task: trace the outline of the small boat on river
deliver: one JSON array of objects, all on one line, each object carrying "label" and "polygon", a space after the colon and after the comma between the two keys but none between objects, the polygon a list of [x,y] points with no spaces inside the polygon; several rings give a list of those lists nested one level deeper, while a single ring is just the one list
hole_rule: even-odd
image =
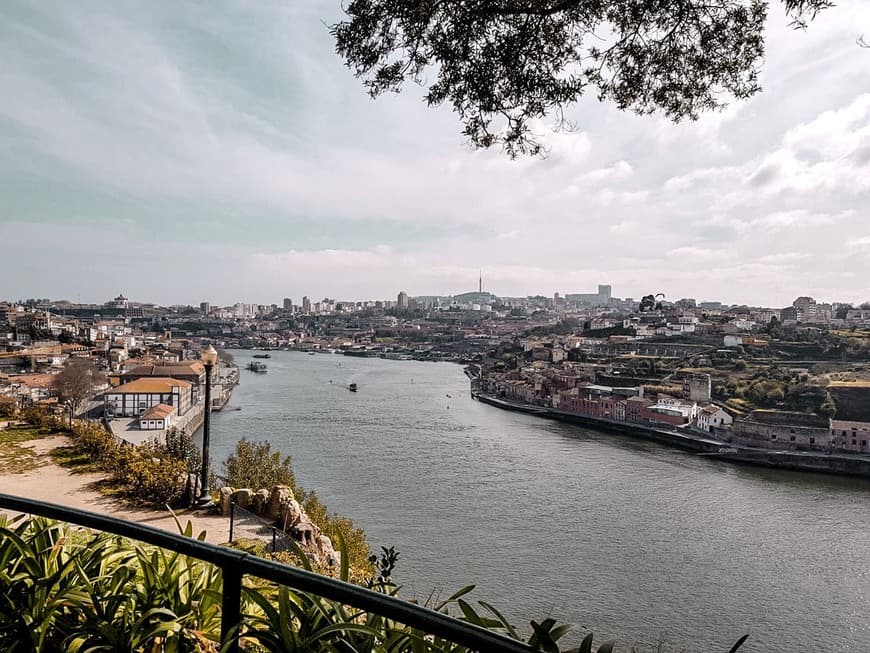
[{"label": "small boat on river", "polygon": [[267,371],[266,364],[258,361],[251,361],[248,365],[246,369],[256,373],[266,373]]},{"label": "small boat on river", "polygon": [[357,392],[357,384],[355,383],[351,383],[348,385],[348,389],[352,392]]},{"label": "small boat on river", "polygon": [[267,359],[271,358],[271,355],[268,353],[264,354],[255,354],[254,353],[253,358]]}]

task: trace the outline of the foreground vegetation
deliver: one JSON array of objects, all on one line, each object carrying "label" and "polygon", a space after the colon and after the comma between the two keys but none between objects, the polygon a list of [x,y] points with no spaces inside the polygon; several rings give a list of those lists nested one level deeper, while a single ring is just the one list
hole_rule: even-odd
[{"label": "foreground vegetation", "polygon": [[[222,578],[218,567],[163,549],[132,542],[110,534],[81,530],[42,518],[9,518],[0,514],[0,649],[7,651],[56,651],[195,652],[214,653],[219,649]],[[366,613],[324,598],[255,579],[245,579],[242,598],[241,650],[250,652],[327,651],[429,652],[464,653],[467,649],[377,615]],[[474,588],[466,587],[433,608],[519,640],[520,634],[496,609],[481,601],[477,609],[463,598]],[[560,651],[557,642],[569,629],[549,619],[531,625],[530,646],[539,651]],[[398,590],[381,566],[381,573],[368,580],[370,588],[393,596]],[[592,637],[589,633],[575,652],[591,652]],[[610,642],[598,647],[599,653],[609,653],[614,646]],[[193,536],[189,523],[183,534]],[[343,566],[342,577],[347,579],[347,566]]]}]

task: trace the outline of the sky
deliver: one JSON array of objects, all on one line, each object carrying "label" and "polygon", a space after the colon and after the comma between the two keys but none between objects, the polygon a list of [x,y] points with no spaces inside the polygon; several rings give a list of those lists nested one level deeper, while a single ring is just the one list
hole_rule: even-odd
[{"label": "sky", "polygon": [[284,298],[393,299],[401,289],[413,296],[453,294],[475,289],[482,270],[485,289],[502,296],[586,292],[609,282],[615,296],[636,298],[649,293],[781,308],[807,293],[820,301],[870,301],[870,51],[855,44],[861,33],[870,34],[870,2],[845,0],[820,15],[805,32],[792,29],[776,2],[770,11],[761,94],[695,121],[674,124],[659,116],[634,116],[586,96],[568,113],[578,129],[556,134],[545,121],[536,127],[551,153],[545,158],[508,159],[500,150],[474,151],[463,141],[460,122],[448,107],[427,108],[417,87],[372,101],[338,56],[326,25],[341,19],[340,0],[96,1],[3,0],[0,17],[0,299],[39,297],[101,303],[121,293],[135,301],[175,304],[281,303]]}]

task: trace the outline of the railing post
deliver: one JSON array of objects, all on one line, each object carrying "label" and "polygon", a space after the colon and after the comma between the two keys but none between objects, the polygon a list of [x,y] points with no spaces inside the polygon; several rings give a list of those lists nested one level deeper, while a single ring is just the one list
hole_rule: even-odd
[{"label": "railing post", "polygon": [[239,569],[231,565],[221,565],[223,585],[222,590],[221,637],[222,652],[227,653],[239,653],[239,644],[241,616],[241,588],[242,574]]},{"label": "railing post", "polygon": [[230,519],[229,530],[229,541],[231,544],[234,540],[233,536],[234,530],[234,523],[235,501],[234,495],[231,499]]},{"label": "railing post", "polygon": [[277,530],[273,525],[272,530],[272,553],[276,553],[276,534]]}]

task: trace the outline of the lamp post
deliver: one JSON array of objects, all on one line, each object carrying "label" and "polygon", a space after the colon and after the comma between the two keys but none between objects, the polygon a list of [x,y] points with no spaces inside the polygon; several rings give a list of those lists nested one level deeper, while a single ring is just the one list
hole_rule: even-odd
[{"label": "lamp post", "polygon": [[201,351],[201,360],[205,367],[206,376],[205,385],[203,425],[203,442],[200,486],[201,490],[197,504],[197,508],[209,508],[213,506],[210,494],[208,475],[211,399],[211,376],[213,367],[217,360],[218,356],[217,352],[211,344]]}]

